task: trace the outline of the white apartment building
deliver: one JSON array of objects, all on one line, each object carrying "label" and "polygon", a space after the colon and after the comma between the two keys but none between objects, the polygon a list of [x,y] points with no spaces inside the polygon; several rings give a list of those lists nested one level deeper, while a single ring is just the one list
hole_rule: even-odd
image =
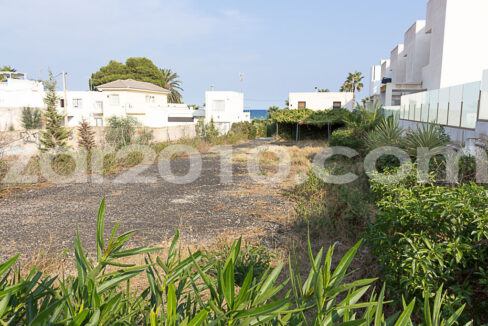
[{"label": "white apartment building", "polygon": [[[107,119],[113,116],[132,116],[139,120],[143,126],[156,128],[194,123],[193,111],[186,104],[171,104],[167,102],[168,90],[152,84],[128,79],[129,80],[119,80],[98,86],[99,91],[66,91],[66,102],[63,91],[56,92],[60,100],[58,110],[68,116],[68,126],[73,127],[78,126],[82,119],[86,119],[93,126],[105,126]],[[44,109],[45,90],[41,82],[29,80],[26,74],[20,73],[14,73],[0,72],[0,76],[4,76],[0,79],[0,130],[7,130],[12,128],[16,130],[22,130],[21,114],[23,106]]]},{"label": "white apartment building", "polygon": [[244,112],[244,97],[243,93],[230,91],[207,91],[205,94],[205,122],[208,123],[212,120],[221,133],[227,133],[231,128],[233,123],[242,122],[246,121],[250,122],[250,112]]},{"label": "white apartment building", "polygon": [[294,109],[307,108],[315,111],[336,109],[343,108],[352,111],[354,107],[353,98],[353,92],[291,92],[289,95],[289,108]]},{"label": "white apartment building", "polygon": [[485,32],[488,28],[488,21],[485,17],[488,13],[488,0],[430,0],[427,5],[426,20],[420,20],[415,22],[404,35],[404,43],[397,46],[392,50],[388,60],[382,60],[380,65],[372,67],[370,82],[370,101],[379,100],[386,107],[400,105],[402,96],[418,92],[450,87],[479,80],[482,71],[488,68],[488,43],[483,41]]}]

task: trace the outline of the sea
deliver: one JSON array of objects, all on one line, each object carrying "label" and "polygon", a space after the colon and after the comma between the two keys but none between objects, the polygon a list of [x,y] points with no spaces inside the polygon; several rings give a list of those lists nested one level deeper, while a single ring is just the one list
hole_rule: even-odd
[{"label": "sea", "polygon": [[244,110],[244,112],[250,112],[250,116],[251,120],[258,119],[266,119],[268,112],[269,111],[265,110],[252,109],[250,110]]}]

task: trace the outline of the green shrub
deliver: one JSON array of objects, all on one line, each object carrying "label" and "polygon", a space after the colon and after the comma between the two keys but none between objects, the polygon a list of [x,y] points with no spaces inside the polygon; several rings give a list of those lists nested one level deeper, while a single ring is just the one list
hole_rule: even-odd
[{"label": "green shrub", "polygon": [[207,141],[212,142],[218,137],[220,133],[219,132],[215,126],[213,119],[208,123],[205,122],[204,119],[199,119],[199,120],[196,127],[197,136]]},{"label": "green shrub", "polygon": [[231,131],[237,134],[239,134],[250,135],[252,130],[252,125],[250,122],[246,121],[243,122],[233,123],[231,127]]},{"label": "green shrub", "polygon": [[138,120],[130,116],[124,117],[113,116],[108,119],[109,126],[105,132],[105,137],[108,143],[112,144],[118,148],[131,144],[137,128],[140,124]]},{"label": "green shrub", "polygon": [[334,131],[331,135],[329,142],[330,146],[342,146],[351,148],[359,150],[364,148],[364,139],[360,135],[356,134],[354,130],[350,128],[345,129],[339,129]]},{"label": "green shrub", "polygon": [[150,144],[154,137],[153,131],[154,130],[150,129],[143,128],[137,135],[136,142],[137,144],[148,145]]},{"label": "green shrub", "polygon": [[314,170],[309,171],[305,182],[295,187],[290,193],[296,203],[296,211],[300,223],[310,225],[315,233],[323,235],[324,231],[331,235],[349,239],[355,241],[361,238],[361,234],[367,229],[368,222],[373,219],[375,213],[374,202],[369,190],[369,186],[367,177],[357,164],[347,159],[331,158],[324,170],[333,175],[340,175],[348,173],[354,173],[360,177],[356,180],[347,184],[329,184],[318,177]]},{"label": "green shrub", "polygon": [[488,308],[488,289],[486,285],[486,266],[488,266],[488,204],[487,189],[472,183],[450,188],[427,184],[415,184],[415,169],[409,181],[388,185],[372,182],[372,188],[378,199],[377,206],[379,210],[376,221],[367,233],[368,242],[381,267],[382,278],[386,283],[389,290],[398,295],[404,295],[408,298],[421,297],[425,290],[438,288],[444,283],[449,295],[448,300],[453,310],[463,302],[467,302],[471,315],[481,318]]},{"label": "green shrub", "polygon": [[76,167],[76,163],[74,159],[71,155],[65,154],[59,154],[54,157],[52,161],[51,166],[53,170],[57,175],[61,175],[66,176],[71,175],[74,171]]},{"label": "green shrub", "polygon": [[375,129],[384,119],[384,112],[379,102],[376,102],[372,110],[369,110],[363,106],[358,104],[355,110],[351,116],[345,119],[345,123],[348,128],[354,130],[355,134],[362,137],[366,137],[367,133]]}]

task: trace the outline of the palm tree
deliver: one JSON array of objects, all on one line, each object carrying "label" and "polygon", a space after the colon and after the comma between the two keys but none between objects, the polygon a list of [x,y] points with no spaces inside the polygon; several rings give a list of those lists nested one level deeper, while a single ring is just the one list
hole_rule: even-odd
[{"label": "palm tree", "polygon": [[360,92],[364,85],[362,81],[364,77],[361,72],[356,71],[353,73],[349,73],[348,77],[344,83],[341,87],[340,91],[343,92],[352,92],[353,94],[353,109],[356,107],[355,92]]},{"label": "palm tree", "polygon": [[181,103],[182,99],[182,95],[181,95],[180,91],[183,91],[181,84],[182,82],[179,80],[180,76],[176,73],[168,69],[162,68],[160,70],[163,76],[163,87],[167,89],[171,92],[168,97],[169,103]]}]

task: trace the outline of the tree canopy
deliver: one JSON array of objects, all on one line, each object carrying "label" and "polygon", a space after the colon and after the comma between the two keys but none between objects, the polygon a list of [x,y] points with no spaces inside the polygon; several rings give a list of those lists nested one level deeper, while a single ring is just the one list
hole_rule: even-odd
[{"label": "tree canopy", "polygon": [[0,67],[0,71],[9,72],[16,72],[16,69],[10,66],[6,65],[2,66],[4,67]]},{"label": "tree canopy", "polygon": [[97,86],[120,79],[132,79],[144,82],[148,82],[161,87],[166,88],[172,92],[168,97],[168,101],[171,103],[180,103],[182,98],[182,97],[178,90],[182,90],[181,86],[181,82],[178,75],[169,69],[159,69],[150,59],[143,57],[131,57],[126,60],[125,64],[112,60],[107,65],[102,67],[96,72],[92,74],[90,87],[93,91]]},{"label": "tree canopy", "polygon": [[291,110],[287,109],[270,112],[271,119],[279,123],[291,124],[295,124],[300,121],[305,124],[315,125],[318,126],[322,126],[328,123],[335,124],[342,123],[352,115],[352,113],[344,109],[327,110],[319,111],[314,111],[310,109],[304,109],[295,109]]}]

